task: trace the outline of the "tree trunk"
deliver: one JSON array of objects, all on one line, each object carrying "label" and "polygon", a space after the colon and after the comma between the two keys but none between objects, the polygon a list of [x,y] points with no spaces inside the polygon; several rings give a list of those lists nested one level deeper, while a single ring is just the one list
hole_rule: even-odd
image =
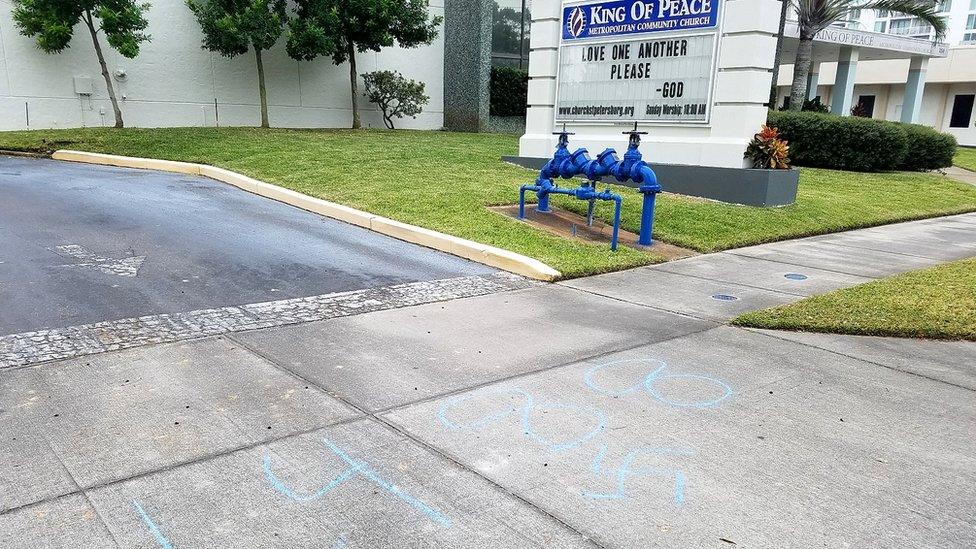
[{"label": "tree trunk", "polygon": [[352,129],[361,129],[361,121],[357,105],[358,87],[358,77],[356,65],[355,50],[354,42],[348,41],[348,53],[350,70],[352,109]]},{"label": "tree trunk", "polygon": [[778,80],[780,68],[780,58],[782,51],[784,39],[785,27],[788,11],[790,4],[789,0],[781,0],[781,10],[778,35],[777,39],[769,100],[769,108],[775,110],[778,96]]},{"label": "tree trunk", "polygon": [[805,33],[801,32],[794,67],[794,72],[790,98],[790,105],[789,109],[792,111],[801,111],[807,95],[807,82],[811,66],[811,61],[813,45],[813,36]]},{"label": "tree trunk", "polygon": [[86,11],[82,18],[86,24],[90,32],[95,50],[100,66],[102,75],[106,84],[108,93],[113,109],[115,121],[114,128],[123,128],[124,126],[122,115],[115,92],[114,88],[97,35],[90,11]]},{"label": "tree trunk", "polygon": [[259,84],[259,91],[261,111],[261,128],[270,128],[268,112],[267,95],[263,62],[261,49],[255,47],[255,52]]}]

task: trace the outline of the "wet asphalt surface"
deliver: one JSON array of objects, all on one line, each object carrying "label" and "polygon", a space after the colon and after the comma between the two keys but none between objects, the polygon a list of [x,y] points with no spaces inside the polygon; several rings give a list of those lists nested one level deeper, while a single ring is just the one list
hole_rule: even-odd
[{"label": "wet asphalt surface", "polygon": [[397,240],[248,193],[208,178],[142,170],[87,165],[41,159],[0,156],[0,335],[162,313],[170,313],[339,292],[411,282],[493,272],[488,268],[459,258]]}]

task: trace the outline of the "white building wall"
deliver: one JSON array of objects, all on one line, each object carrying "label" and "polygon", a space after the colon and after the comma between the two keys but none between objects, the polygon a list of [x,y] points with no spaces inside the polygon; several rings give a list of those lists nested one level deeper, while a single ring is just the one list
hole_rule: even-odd
[{"label": "white building wall", "polygon": [[[156,0],[148,12],[150,42],[144,45],[138,58],[127,60],[102,42],[110,72],[125,70],[126,78],[115,82],[126,126],[149,127],[182,126],[215,126],[215,97],[221,126],[256,126],[261,122],[254,52],[230,59],[201,49],[201,34],[195,19],[182,0]],[[114,125],[111,106],[87,29],[79,24],[69,49],[60,54],[46,54],[37,49],[34,40],[20,35],[12,20],[10,0],[0,0],[0,130],[26,129],[29,109],[30,129],[103,126]],[[275,127],[344,127],[351,124],[351,103],[348,65],[334,66],[328,58],[301,63],[286,56],[283,36],[275,48],[264,54],[270,122]],[[399,70],[405,77],[424,82],[431,100],[417,119],[400,119],[397,127],[439,130],[443,125],[443,36],[439,36],[432,45],[408,50],[393,48],[356,55],[360,74],[375,70]],[[358,98],[364,126],[384,127],[380,113],[364,97]],[[74,93],[74,77],[91,78],[95,93],[89,98]],[[429,11],[432,16],[443,15],[443,0],[432,0]]]}]

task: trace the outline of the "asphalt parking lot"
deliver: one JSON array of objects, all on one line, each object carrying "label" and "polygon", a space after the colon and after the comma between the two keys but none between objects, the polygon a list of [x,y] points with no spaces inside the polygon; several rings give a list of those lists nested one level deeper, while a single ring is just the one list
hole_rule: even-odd
[{"label": "asphalt parking lot", "polygon": [[302,297],[436,279],[491,273],[492,269],[268,200],[202,177],[27,158],[0,157],[0,335],[109,320]]}]

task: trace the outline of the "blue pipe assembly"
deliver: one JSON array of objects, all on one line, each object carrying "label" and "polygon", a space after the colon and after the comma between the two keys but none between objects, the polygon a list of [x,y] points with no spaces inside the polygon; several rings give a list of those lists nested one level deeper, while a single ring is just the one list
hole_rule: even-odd
[{"label": "blue pipe assembly", "polygon": [[[639,150],[640,136],[647,132],[638,132],[636,124],[634,130],[623,133],[629,135],[629,145],[623,160],[619,159],[615,150],[609,147],[592,160],[585,148],[580,148],[571,154],[568,149],[569,135],[565,128],[559,134],[558,145],[552,157],[542,168],[535,184],[520,186],[518,219],[525,219],[525,193],[532,190],[538,198],[537,211],[544,213],[550,212],[549,199],[550,194],[564,194],[589,202],[587,218],[588,225],[592,226],[594,210],[597,200],[611,201],[615,203],[611,250],[617,250],[622,196],[609,190],[597,191],[597,182],[603,177],[612,176],[621,183],[631,181],[639,185],[638,190],[644,195],[638,245],[647,246],[652,245],[652,231],[656,194],[662,191],[654,172],[643,159]],[[560,188],[553,180],[557,178],[569,179],[582,174],[588,179],[576,189]]]}]

